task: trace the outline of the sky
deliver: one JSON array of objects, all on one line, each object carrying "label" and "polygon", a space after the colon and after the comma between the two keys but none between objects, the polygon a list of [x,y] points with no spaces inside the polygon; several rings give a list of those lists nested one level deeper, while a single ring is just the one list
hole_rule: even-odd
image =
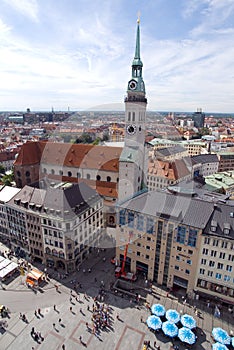
[{"label": "sky", "polygon": [[148,101],[148,111],[194,112],[199,108],[206,112],[234,113],[234,0],[73,0],[0,0],[0,111],[9,110],[26,111],[27,107],[34,111],[43,110],[68,111],[95,109],[124,110],[124,97],[126,96],[127,84],[131,77],[131,66],[134,55],[138,12],[140,13],[141,57],[143,64],[143,73]]}]

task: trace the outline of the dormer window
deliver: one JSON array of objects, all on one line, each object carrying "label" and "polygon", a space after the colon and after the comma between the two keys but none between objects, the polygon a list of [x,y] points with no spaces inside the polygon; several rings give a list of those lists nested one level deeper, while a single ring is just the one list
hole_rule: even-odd
[{"label": "dormer window", "polygon": [[223,233],[227,235],[230,233],[230,224],[228,223],[224,223]]},{"label": "dormer window", "polygon": [[211,230],[212,232],[216,232],[217,226],[217,221],[213,220],[211,222]]}]

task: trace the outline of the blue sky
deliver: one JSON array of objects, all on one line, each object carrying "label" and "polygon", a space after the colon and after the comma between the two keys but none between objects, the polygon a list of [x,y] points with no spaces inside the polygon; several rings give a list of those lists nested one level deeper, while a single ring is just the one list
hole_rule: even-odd
[{"label": "blue sky", "polygon": [[234,112],[234,0],[66,0],[0,0],[0,110],[24,110],[28,107],[32,110],[68,110],[83,110],[92,108],[107,109],[124,109],[123,102],[127,87],[127,83],[131,76],[131,63],[134,55],[137,13],[141,13],[141,57],[144,65],[143,72],[148,101],[148,110],[163,111],[194,111],[200,107],[206,112]]}]

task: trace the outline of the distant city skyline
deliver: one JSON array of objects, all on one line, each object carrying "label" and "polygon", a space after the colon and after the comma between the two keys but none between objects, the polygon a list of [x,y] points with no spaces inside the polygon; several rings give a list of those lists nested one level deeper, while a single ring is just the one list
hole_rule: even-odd
[{"label": "distant city skyline", "polygon": [[124,99],[131,74],[131,65],[135,49],[136,23],[138,10],[141,14],[141,57],[144,65],[143,73],[149,105],[147,109],[157,111],[193,112],[200,108],[205,112],[233,113],[234,87],[234,24],[234,0],[149,0],[145,2],[140,1],[108,0],[60,0],[56,2],[49,0],[0,0],[1,9],[0,18],[0,110],[49,110],[82,110],[97,109],[124,110]]}]

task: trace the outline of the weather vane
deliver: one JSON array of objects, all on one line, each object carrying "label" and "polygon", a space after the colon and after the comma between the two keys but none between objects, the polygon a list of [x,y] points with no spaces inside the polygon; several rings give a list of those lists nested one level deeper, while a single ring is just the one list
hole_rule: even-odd
[{"label": "weather vane", "polygon": [[140,23],[140,12],[139,10],[137,15],[138,15],[137,23]]}]

